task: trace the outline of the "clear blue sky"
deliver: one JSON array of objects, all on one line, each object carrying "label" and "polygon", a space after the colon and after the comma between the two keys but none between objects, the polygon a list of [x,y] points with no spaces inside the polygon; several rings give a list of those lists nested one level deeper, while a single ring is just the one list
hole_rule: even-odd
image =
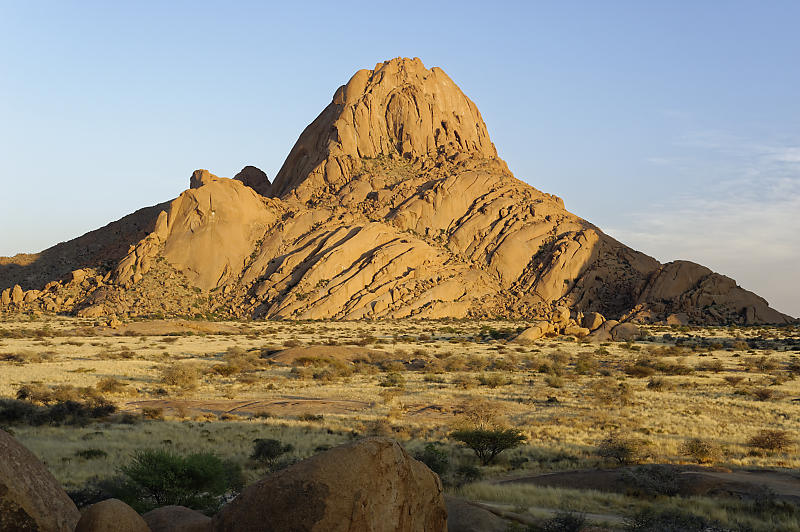
[{"label": "clear blue sky", "polygon": [[36,251],[91,230],[140,207],[171,199],[188,186],[189,173],[199,167],[227,177],[249,163],[261,167],[272,179],[302,129],[324,108],[335,90],[356,70],[396,56],[420,57],[428,67],[441,66],[479,106],[499,152],[517,176],[540,189],[563,196],[568,208],[625,242],[662,260],[691,259],[731,276],[784,312],[800,316],[800,39],[798,2],[677,1],[663,2],[344,2],[24,2],[0,1],[0,255]]}]

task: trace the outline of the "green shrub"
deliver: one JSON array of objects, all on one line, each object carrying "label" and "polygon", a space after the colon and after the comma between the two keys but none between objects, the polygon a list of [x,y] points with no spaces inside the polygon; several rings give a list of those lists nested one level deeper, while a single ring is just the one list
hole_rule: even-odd
[{"label": "green shrub", "polygon": [[233,462],[225,461],[210,453],[200,453],[183,456],[167,450],[154,449],[135,451],[132,461],[118,470],[124,476],[113,485],[114,495],[127,503],[141,513],[156,508],[169,505],[179,505],[206,512],[215,512],[223,502],[226,496],[240,489],[244,485],[240,467]]},{"label": "green shrub", "polygon": [[459,430],[452,433],[451,437],[461,442],[474,451],[476,455],[484,466],[492,463],[497,456],[505,450],[519,446],[526,441],[526,437],[518,429],[510,428],[507,429],[495,428],[483,429]]},{"label": "green shrub", "polygon": [[454,471],[454,479],[456,486],[461,486],[468,483],[476,482],[482,478],[482,473],[478,467],[470,465],[461,465]]},{"label": "green shrub", "polygon": [[254,449],[251,455],[251,458],[257,461],[267,464],[271,466],[275,464],[278,458],[285,453],[293,451],[293,446],[290,444],[283,445],[279,440],[273,439],[256,439],[254,442]]},{"label": "green shrub", "polygon": [[414,457],[425,464],[429,468],[440,476],[444,475],[448,470],[450,466],[450,460],[448,455],[444,450],[440,449],[438,445],[433,443],[427,443],[423,451],[415,454]]}]

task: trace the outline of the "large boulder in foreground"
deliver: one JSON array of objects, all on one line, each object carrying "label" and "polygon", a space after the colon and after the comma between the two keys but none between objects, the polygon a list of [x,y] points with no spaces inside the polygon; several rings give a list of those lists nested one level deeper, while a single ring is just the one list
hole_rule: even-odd
[{"label": "large boulder in foreground", "polygon": [[369,438],[327,451],[268,476],[248,487],[214,517],[214,530],[245,532],[265,531],[354,532],[398,532],[407,531],[446,532],[447,515],[440,479],[423,464],[411,458],[396,441],[386,438]]},{"label": "large boulder in foreground", "polygon": [[117,499],[108,499],[97,503],[84,510],[74,532],[151,532],[146,522],[135,510],[125,503]]},{"label": "large boulder in foreground", "polygon": [[45,467],[32,453],[4,431],[0,430],[0,531],[11,531],[73,532],[80,517],[79,511],[50,472]]}]

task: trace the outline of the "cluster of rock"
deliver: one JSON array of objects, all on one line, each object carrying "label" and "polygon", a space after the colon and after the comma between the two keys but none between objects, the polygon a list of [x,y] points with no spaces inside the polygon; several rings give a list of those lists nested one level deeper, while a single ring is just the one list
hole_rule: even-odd
[{"label": "cluster of rock", "polygon": [[[203,169],[191,175],[190,188],[171,202],[143,210],[99,230],[34,256],[0,260],[0,287],[10,288],[5,307],[77,312],[86,317],[211,314],[226,316],[284,319],[440,318],[447,317],[544,319],[560,306],[582,314],[599,313],[623,322],[740,323],[788,323],[793,319],[774,310],[760,297],[737,286],[734,281],[686,260],[665,264],[621,244],[590,223],[565,210],[562,200],[517,180],[498,156],[477,107],[440,68],[426,69],[419,59],[395,59],[358,72],[334,94],[333,100],[303,132],[272,183],[258,168],[246,167],[233,179],[220,178]],[[71,293],[65,286],[46,283],[69,274],[66,269],[88,268],[103,281]],[[15,284],[28,287],[21,300]]]},{"label": "cluster of rock", "polygon": [[636,339],[642,334],[639,326],[630,322],[621,323],[617,320],[607,320],[602,314],[595,312],[584,313],[571,311],[568,307],[559,306],[554,309],[548,320],[537,320],[515,337],[513,341],[517,343],[528,343],[544,337],[557,335],[572,336],[580,339],[585,338],[594,342],[617,341],[631,341]]},{"label": "cluster of rock", "polygon": [[268,476],[246,488],[212,518],[185,507],[168,506],[140,515],[128,505],[116,499],[109,499],[90,506],[81,513],[52,476],[36,457],[5,432],[0,432],[0,530],[58,532],[201,532],[285,530],[314,532],[385,531],[447,531],[447,513],[440,479],[422,463],[412,459],[397,442],[384,438],[371,438],[334,448]]}]

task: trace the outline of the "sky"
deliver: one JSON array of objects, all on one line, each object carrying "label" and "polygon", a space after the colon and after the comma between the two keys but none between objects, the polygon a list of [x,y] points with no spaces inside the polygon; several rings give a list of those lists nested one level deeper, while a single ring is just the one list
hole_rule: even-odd
[{"label": "sky", "polygon": [[427,67],[442,67],[480,109],[496,147],[516,176],[541,190],[561,196],[568,208],[619,240],[662,261],[684,259],[704,264],[766,298],[776,309],[800,317],[800,65],[800,1],[547,2],[234,2],[173,1],[97,2],[0,0],[0,255],[35,252],[101,226],[139,208],[169,200],[187,188],[192,170],[203,167],[220,176],[232,176],[245,165],[256,165],[273,178],[303,128],[329,103],[333,94],[356,71],[397,56],[420,57]]}]

